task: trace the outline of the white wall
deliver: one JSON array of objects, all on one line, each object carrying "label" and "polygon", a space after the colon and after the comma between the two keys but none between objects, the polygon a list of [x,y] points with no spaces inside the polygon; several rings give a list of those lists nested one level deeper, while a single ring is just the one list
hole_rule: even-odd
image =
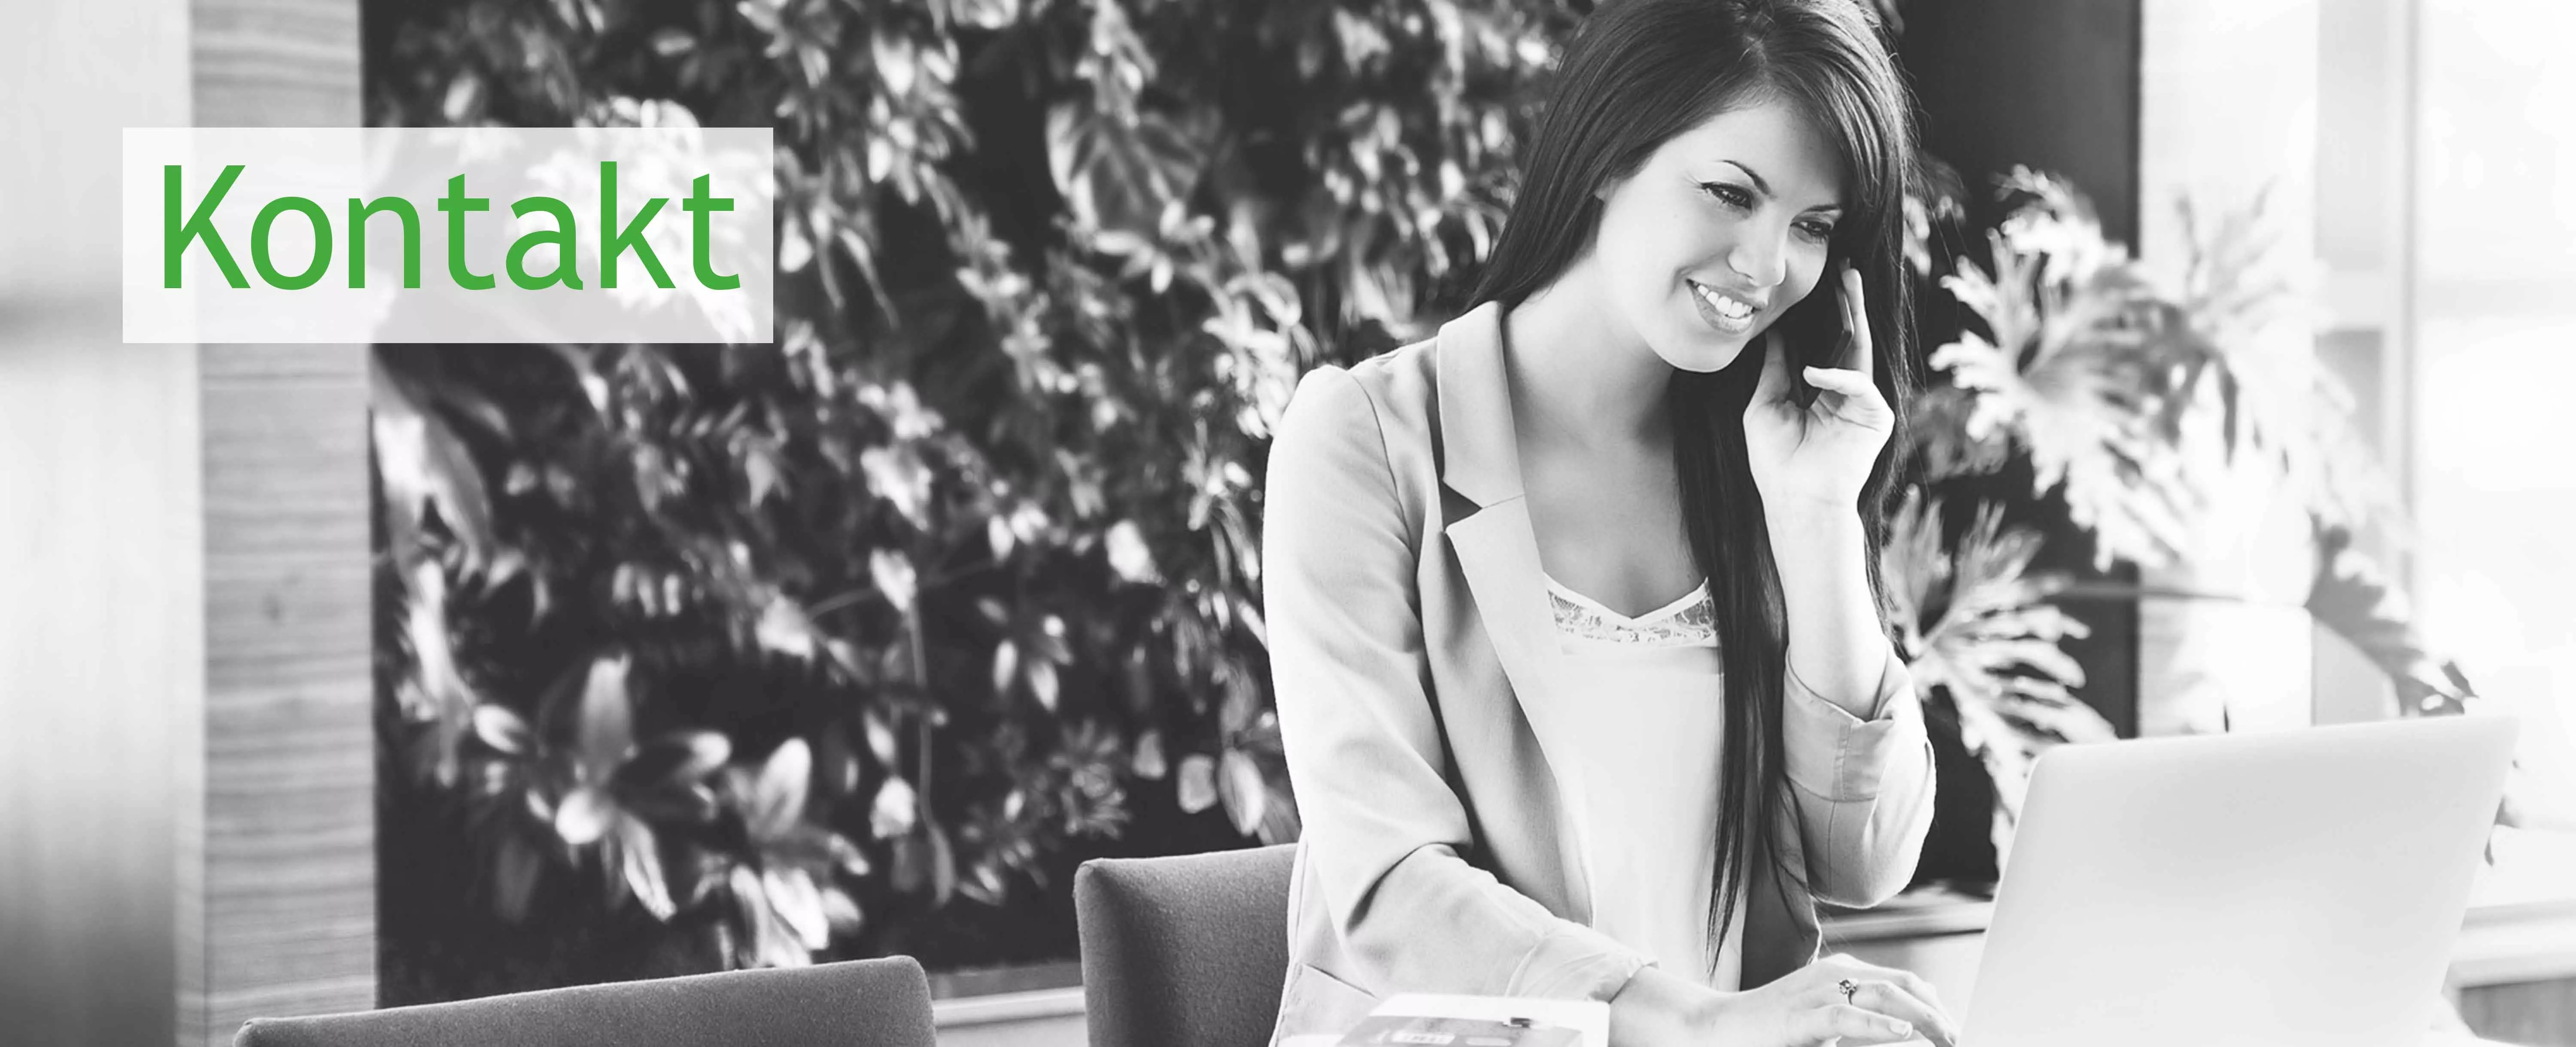
[{"label": "white wall", "polygon": [[12,1044],[166,1044],[173,1028],[179,959],[173,785],[200,751],[193,713],[203,699],[197,384],[195,347],[120,345],[113,166],[121,127],[185,125],[190,120],[186,0],[86,0],[11,6],[0,48],[0,284],[0,1011]]}]

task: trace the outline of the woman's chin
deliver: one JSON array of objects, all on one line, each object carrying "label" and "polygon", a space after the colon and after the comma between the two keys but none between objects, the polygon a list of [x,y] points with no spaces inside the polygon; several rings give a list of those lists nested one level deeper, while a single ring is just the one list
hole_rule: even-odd
[{"label": "woman's chin", "polygon": [[1711,373],[1722,370],[1736,361],[1759,332],[1741,336],[1729,337],[1703,329],[1681,344],[1657,346],[1655,351],[1668,364],[1678,370],[1696,373]]}]

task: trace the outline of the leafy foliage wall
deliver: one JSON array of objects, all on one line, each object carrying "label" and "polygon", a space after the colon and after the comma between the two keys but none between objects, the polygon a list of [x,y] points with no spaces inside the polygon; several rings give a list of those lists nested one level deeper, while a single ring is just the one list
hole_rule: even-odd
[{"label": "leafy foliage wall", "polygon": [[910,951],[935,967],[1072,954],[1063,896],[1076,861],[1132,847],[1184,851],[1295,838],[1296,821],[1269,704],[1258,601],[1257,485],[1268,428],[1306,366],[1362,356],[1416,334],[1428,298],[1494,236],[1520,103],[1574,12],[1544,2],[1244,3],[1222,0],[761,0],[706,2],[445,0],[367,6],[373,123],[776,126],[782,334],[775,346],[383,347],[375,431],[382,540],[380,674],[389,749],[387,994],[420,998],[701,966]]},{"label": "leafy foliage wall", "polygon": [[[781,338],[767,346],[380,347],[375,386],[385,1003],[451,998],[540,985],[903,952],[937,969],[1072,956],[1069,874],[1083,858],[1288,841],[1298,830],[1271,709],[1259,603],[1258,484],[1268,432],[1302,370],[1409,341],[1444,316],[1497,230],[1532,87],[1587,4],[1578,0],[434,0],[367,4],[371,119],[378,124],[772,125],[778,134]],[[2163,453],[2209,404],[2232,420],[2248,400],[2243,340],[2228,325],[2246,266],[2161,284],[2107,242],[2072,189],[2031,175],[2006,189],[2026,206],[1989,240],[1963,227],[1957,197],[1927,190],[1914,209],[1917,277],[1968,308],[1964,328],[1926,331],[1935,375],[1885,571],[1900,641],[1947,736],[1993,784],[1999,802],[1964,829],[2004,845],[2027,760],[2046,745],[2111,736],[2058,643],[2085,628],[2059,604],[2064,580],[2031,572],[2034,507],[2073,518],[2107,556],[2151,558],[2191,505]],[[2389,663],[2463,694],[2384,617]],[[2299,462],[2314,442],[2247,426],[2244,446]]]}]

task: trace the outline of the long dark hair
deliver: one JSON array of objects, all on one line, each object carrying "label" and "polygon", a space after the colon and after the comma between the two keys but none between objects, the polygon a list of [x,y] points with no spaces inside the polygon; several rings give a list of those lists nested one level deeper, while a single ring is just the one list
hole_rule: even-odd
[{"label": "long dark hair", "polygon": [[[1847,260],[1864,275],[1877,384],[1897,413],[1897,431],[1873,467],[1860,501],[1872,590],[1876,590],[1888,495],[1915,374],[1909,278],[1902,263],[1902,195],[1916,172],[1912,104],[1885,46],[1857,0],[1610,0],[1589,16],[1565,52],[1525,157],[1518,196],[1473,298],[1513,307],[1563,274],[1590,247],[1601,215],[1596,190],[1634,173],[1665,140],[1731,108],[1775,98],[1796,108],[1839,148],[1847,194],[1818,289],[1774,323],[1793,353],[1791,381],[1809,395],[1796,365],[1838,366],[1842,343],[1835,262]],[[1786,804],[1782,725],[1787,643],[1785,609],[1741,425],[1764,361],[1757,343],[1714,374],[1677,372],[1668,389],[1683,507],[1692,548],[1716,604],[1726,709],[1717,870],[1709,919],[1711,950],[1722,944],[1753,853],[1768,853],[1777,869],[1773,832]],[[1779,870],[1803,886],[1805,870]]]}]

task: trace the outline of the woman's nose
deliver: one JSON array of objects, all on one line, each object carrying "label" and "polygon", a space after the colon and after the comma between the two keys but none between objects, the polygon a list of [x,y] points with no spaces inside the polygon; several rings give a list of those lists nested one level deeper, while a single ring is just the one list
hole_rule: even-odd
[{"label": "woman's nose", "polygon": [[1785,277],[1785,246],[1778,238],[1755,233],[1740,237],[1728,255],[1728,266],[1749,283],[1766,288],[1780,283]]}]

